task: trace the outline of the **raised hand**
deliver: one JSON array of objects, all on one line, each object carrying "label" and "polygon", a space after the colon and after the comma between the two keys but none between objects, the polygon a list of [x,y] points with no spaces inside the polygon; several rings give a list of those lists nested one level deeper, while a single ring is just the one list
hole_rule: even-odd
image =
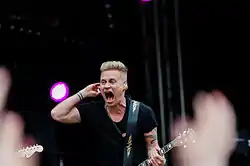
[{"label": "raised hand", "polygon": [[101,83],[93,83],[95,84],[91,84],[86,87],[82,90],[80,92],[83,96],[83,98],[88,97],[95,97],[101,93],[98,91],[100,84]]},{"label": "raised hand", "polygon": [[37,166],[36,162],[33,157],[29,160],[24,159],[19,156],[21,155],[17,153],[17,149],[19,148],[22,143],[23,139],[23,128],[24,126],[22,121],[20,117],[17,115],[11,112],[4,112],[5,103],[7,99],[8,92],[10,87],[10,76],[7,70],[3,68],[0,68],[0,160],[1,166]]},{"label": "raised hand", "polygon": [[175,124],[174,128],[174,132],[181,132],[184,128],[190,127],[194,129],[196,133],[195,136],[196,144],[189,144],[187,149],[179,149],[177,154],[184,163],[189,163],[196,166],[197,165],[203,166],[204,165],[211,165],[209,166],[218,165],[227,162],[231,154],[235,147],[236,133],[236,119],[233,107],[224,95],[217,91],[212,93],[207,93],[203,92],[198,94],[193,102],[193,106],[195,115],[194,120],[188,120],[186,124],[180,121]]}]

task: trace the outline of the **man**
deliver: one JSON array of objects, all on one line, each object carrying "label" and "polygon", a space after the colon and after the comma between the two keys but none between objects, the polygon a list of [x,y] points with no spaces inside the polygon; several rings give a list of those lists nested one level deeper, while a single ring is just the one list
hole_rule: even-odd
[{"label": "man", "polygon": [[[95,154],[99,166],[123,166],[123,154],[125,143],[126,130],[128,115],[130,101],[130,97],[126,96],[125,93],[128,87],[127,82],[127,68],[122,62],[116,61],[109,61],[103,63],[100,68],[101,74],[100,79],[100,83],[91,84],[76,94],[70,97],[56,106],[51,112],[52,117],[57,121],[64,123],[79,123],[83,121],[95,132],[95,139],[98,147],[97,154]],[[157,135],[157,125],[154,113],[151,108],[140,102],[137,127],[137,135],[133,143],[133,152],[132,165],[136,166],[149,157],[153,166],[163,166],[165,162],[164,157],[159,155],[158,150],[160,149],[158,144]],[[94,101],[80,105],[76,105],[84,99],[90,97],[95,97],[100,94],[103,96],[104,101],[94,102]]]},{"label": "man", "polygon": [[[187,150],[181,149],[179,150],[178,159],[182,161],[179,163],[187,163],[191,166],[227,166],[228,164],[229,158],[235,146],[236,126],[236,117],[233,108],[227,99],[220,93],[217,92],[212,94],[207,93],[203,93],[197,96],[194,102],[195,120],[192,121],[188,121],[188,125],[196,130],[196,144],[189,146]],[[10,85],[10,77],[8,72],[5,68],[0,68],[0,140],[0,160],[1,166],[38,166],[37,162],[32,158],[28,160],[22,160],[16,152],[16,149],[22,144],[23,136],[23,124],[21,119],[17,115],[10,112],[3,112],[7,98],[8,92]],[[182,123],[177,121],[174,128],[174,131],[182,131],[183,127],[186,129],[186,125],[182,126]],[[180,164],[180,166],[185,165],[187,164]]]}]

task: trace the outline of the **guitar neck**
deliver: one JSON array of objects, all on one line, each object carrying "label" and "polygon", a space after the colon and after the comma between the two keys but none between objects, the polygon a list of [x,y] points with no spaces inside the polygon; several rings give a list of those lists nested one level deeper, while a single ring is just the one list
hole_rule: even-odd
[{"label": "guitar neck", "polygon": [[174,145],[172,140],[171,142],[166,145],[162,148],[161,149],[160,151],[161,155],[164,155],[172,149],[174,148]]},{"label": "guitar neck", "polygon": [[[166,145],[162,148],[161,148],[159,153],[161,154],[159,155],[164,155],[172,149],[174,148],[173,143],[173,141],[172,141]],[[149,159],[148,159],[144,161],[137,166],[150,166],[151,164]]]},{"label": "guitar neck", "polygon": [[39,153],[43,151],[43,147],[40,145],[37,144],[35,145],[24,148],[18,150],[18,152],[20,155],[20,157],[30,158],[33,154],[37,152]]}]

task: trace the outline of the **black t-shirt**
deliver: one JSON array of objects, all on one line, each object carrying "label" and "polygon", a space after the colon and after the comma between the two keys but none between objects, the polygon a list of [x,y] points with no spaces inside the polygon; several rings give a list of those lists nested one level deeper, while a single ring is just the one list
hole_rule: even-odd
[{"label": "black t-shirt", "polygon": [[[94,155],[96,159],[93,164],[99,166],[122,166],[123,162],[123,155],[125,140],[118,131],[110,118],[107,113],[105,109],[105,105],[104,101],[91,101],[93,102],[84,103],[77,106],[78,110],[79,110],[82,121],[91,130],[91,134],[89,137],[91,138],[94,150]],[[139,110],[137,128],[137,136],[133,144],[133,154],[132,165],[136,166],[146,159],[147,159],[147,151],[146,147],[144,134],[149,132],[157,126],[155,115],[150,107],[142,103],[141,102]],[[125,114],[123,118],[120,122],[116,123],[116,125],[122,133],[126,133],[127,120],[130,102],[130,98],[126,96],[126,110]]]}]

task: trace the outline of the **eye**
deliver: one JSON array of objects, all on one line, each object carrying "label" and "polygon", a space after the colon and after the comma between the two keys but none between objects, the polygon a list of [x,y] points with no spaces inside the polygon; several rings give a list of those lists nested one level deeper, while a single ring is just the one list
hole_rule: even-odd
[{"label": "eye", "polygon": [[110,82],[112,84],[116,83],[116,80],[112,79],[108,82]]},{"label": "eye", "polygon": [[103,80],[102,79],[101,84],[105,84],[106,82],[107,81]]}]

